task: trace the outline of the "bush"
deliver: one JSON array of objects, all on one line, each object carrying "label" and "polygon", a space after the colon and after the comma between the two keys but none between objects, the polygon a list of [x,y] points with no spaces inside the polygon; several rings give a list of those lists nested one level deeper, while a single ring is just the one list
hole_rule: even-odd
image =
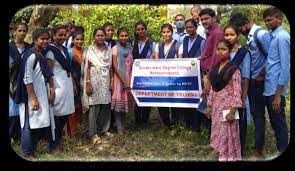
[{"label": "bush", "polygon": [[58,12],[57,16],[51,23],[51,25],[58,24],[63,24],[69,21],[74,21],[76,25],[80,25],[84,27],[85,31],[85,38],[84,43],[86,47],[93,42],[93,37],[92,35],[95,28],[102,25],[107,22],[110,22],[114,24],[116,30],[122,27],[129,29],[129,34],[132,38],[134,34],[134,26],[137,21],[142,20],[146,23],[148,28],[148,32],[154,40],[158,41],[161,40],[160,29],[162,24],[166,22],[167,18],[166,19],[167,7],[165,6],[153,6],[153,7],[145,5],[80,5],[80,6],[71,10],[67,10]]}]

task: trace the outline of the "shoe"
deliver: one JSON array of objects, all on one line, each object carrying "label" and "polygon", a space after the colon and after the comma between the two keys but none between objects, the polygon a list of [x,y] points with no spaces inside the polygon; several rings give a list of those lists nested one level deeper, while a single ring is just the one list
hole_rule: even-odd
[{"label": "shoe", "polygon": [[114,134],[113,134],[109,132],[105,132],[104,134],[108,137],[114,137]]},{"label": "shoe", "polygon": [[98,144],[102,142],[100,141],[102,141],[100,137],[96,135],[95,134],[92,138],[92,144]]}]

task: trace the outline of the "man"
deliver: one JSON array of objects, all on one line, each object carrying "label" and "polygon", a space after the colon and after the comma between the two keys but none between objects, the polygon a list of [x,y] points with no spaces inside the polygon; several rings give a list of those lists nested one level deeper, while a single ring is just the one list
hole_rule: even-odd
[{"label": "man", "polygon": [[271,124],[274,130],[275,134],[277,150],[281,153],[285,150],[288,144],[288,131],[286,122],[285,111],[284,109],[286,104],[285,99],[286,92],[288,88],[288,85],[290,73],[290,36],[288,32],[283,29],[282,24],[283,14],[278,8],[274,7],[270,7],[264,11],[263,16],[266,25],[269,30],[271,30],[271,40],[270,44],[266,63],[265,68],[266,72],[264,85],[265,87],[263,94],[265,96],[265,100]]},{"label": "man", "polygon": [[178,42],[182,44],[183,42],[184,37],[189,35],[185,32],[185,16],[181,14],[179,14],[175,16],[174,20],[175,20],[176,30],[173,34],[173,39],[177,40]]},{"label": "man", "polygon": [[242,34],[246,37],[248,46],[249,46],[249,50],[251,55],[250,74],[250,83],[248,93],[251,113],[254,120],[255,132],[255,147],[252,154],[256,157],[262,157],[263,153],[263,149],[265,137],[265,103],[263,95],[264,87],[265,66],[266,62],[267,53],[269,48],[270,38],[270,34],[265,30],[261,29],[261,27],[255,24],[250,22],[247,17],[240,13],[235,13],[230,18],[230,23],[237,26],[240,30]]},{"label": "man", "polygon": [[191,9],[191,18],[197,22],[198,23],[197,34],[204,38],[205,40],[206,38],[206,36],[205,29],[200,20],[200,19],[199,15],[201,10],[202,10],[200,6],[193,6]]}]

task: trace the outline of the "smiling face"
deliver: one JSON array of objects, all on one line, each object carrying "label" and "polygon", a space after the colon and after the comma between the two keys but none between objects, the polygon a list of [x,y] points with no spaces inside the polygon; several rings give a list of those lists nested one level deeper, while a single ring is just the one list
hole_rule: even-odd
[{"label": "smiling face", "polygon": [[48,40],[49,38],[49,34],[47,33],[43,33],[35,40],[34,41],[34,46],[38,48],[36,49],[45,49],[47,46],[49,42]]},{"label": "smiling face", "polygon": [[54,35],[53,37],[56,44],[57,43],[58,45],[62,45],[66,40],[67,36],[67,30],[65,29],[59,29]]},{"label": "smiling face", "polygon": [[195,34],[196,33],[196,29],[197,29],[193,24],[192,22],[187,22],[185,25],[186,30],[189,35],[191,36]]},{"label": "smiling face", "polygon": [[82,34],[78,34],[78,36],[77,34],[73,40],[74,47],[81,48],[82,48],[84,40],[83,35]]}]

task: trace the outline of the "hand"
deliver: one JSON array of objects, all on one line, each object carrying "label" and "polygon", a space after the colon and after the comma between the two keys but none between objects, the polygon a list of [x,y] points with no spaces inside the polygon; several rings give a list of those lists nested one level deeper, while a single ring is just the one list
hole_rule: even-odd
[{"label": "hand", "polygon": [[202,98],[206,98],[207,95],[208,97],[210,90],[211,89],[207,86],[204,86],[204,88],[201,95]]},{"label": "hand", "polygon": [[54,88],[50,88],[50,94],[48,98],[48,100],[49,104],[53,105],[54,104],[55,96],[55,89]]},{"label": "hand", "polygon": [[93,88],[90,82],[87,82],[86,85],[86,93],[89,97],[93,92]]},{"label": "hand", "polygon": [[33,111],[37,111],[39,108],[39,103],[37,97],[36,97],[31,100],[32,108]]},{"label": "hand", "polygon": [[207,110],[206,108],[205,113],[208,119],[210,119],[212,114],[212,108],[211,107],[207,107]]},{"label": "hand", "polygon": [[226,120],[231,123],[235,120],[235,110],[230,110],[230,113],[226,115]]},{"label": "hand", "polygon": [[130,82],[128,80],[123,82],[124,86],[124,89],[130,89]]},{"label": "hand", "polygon": [[276,113],[279,113],[280,111],[281,96],[275,96],[273,101],[272,104],[273,111]]}]

